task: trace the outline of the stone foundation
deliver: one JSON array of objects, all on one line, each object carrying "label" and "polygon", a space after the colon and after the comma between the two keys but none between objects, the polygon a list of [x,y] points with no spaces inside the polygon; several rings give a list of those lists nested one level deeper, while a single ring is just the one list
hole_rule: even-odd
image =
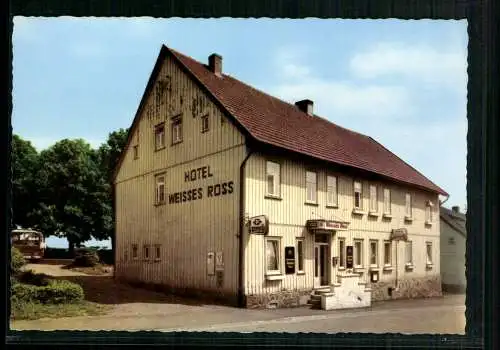
[{"label": "stone foundation", "polygon": [[163,284],[159,284],[147,283],[135,280],[130,280],[122,278],[116,278],[119,282],[128,284],[137,288],[141,288],[179,297],[182,297],[195,300],[196,302],[231,306],[238,306],[238,297],[236,293],[219,290],[207,290],[191,288],[186,288],[174,287]]},{"label": "stone foundation", "polygon": [[[395,284],[395,280],[389,281],[380,281],[375,283],[371,283],[370,286],[372,290],[372,301],[376,301],[400,299],[429,298],[442,296],[441,279],[439,276],[431,276],[433,277],[428,277],[408,279],[401,279],[398,284],[399,290],[394,290]],[[388,289],[392,288],[392,292]]]},{"label": "stone foundation", "polygon": [[288,290],[279,292],[257,295],[246,295],[246,307],[251,309],[274,308],[285,308],[296,307],[306,305],[312,291],[313,290],[304,290],[300,291],[294,290]]}]

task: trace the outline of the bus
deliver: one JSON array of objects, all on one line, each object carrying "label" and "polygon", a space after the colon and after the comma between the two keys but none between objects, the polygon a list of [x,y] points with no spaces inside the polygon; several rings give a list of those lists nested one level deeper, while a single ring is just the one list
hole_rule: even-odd
[{"label": "bus", "polygon": [[31,229],[26,229],[19,228],[12,230],[11,241],[12,246],[18,249],[23,255],[26,260],[33,261],[40,261],[44,256],[46,246],[44,237],[42,233],[38,231]]}]

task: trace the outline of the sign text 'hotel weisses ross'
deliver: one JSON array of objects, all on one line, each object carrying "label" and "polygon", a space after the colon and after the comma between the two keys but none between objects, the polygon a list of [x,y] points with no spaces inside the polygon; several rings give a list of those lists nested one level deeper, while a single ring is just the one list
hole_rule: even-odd
[{"label": "sign text 'hotel weisses ross'", "polygon": [[[204,188],[202,187],[193,188],[173,193],[168,194],[168,200],[169,204],[174,204],[193,201],[202,199],[206,197],[208,198],[228,195],[233,193],[234,189],[234,182],[232,181],[225,182],[209,185]],[[210,169],[210,165],[197,168],[184,172],[184,182],[191,182],[199,180],[206,179],[213,177],[213,174]]]}]

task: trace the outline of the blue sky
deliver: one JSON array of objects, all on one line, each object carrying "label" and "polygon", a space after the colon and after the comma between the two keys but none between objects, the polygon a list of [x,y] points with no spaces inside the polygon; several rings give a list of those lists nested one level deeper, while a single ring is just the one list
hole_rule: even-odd
[{"label": "blue sky", "polygon": [[[306,98],[313,100],[316,113],[342,126],[372,136],[451,194],[446,206],[466,204],[466,181],[467,21],[338,20],[210,19],[159,19],[147,18],[117,19],[75,18],[33,18],[15,17],[13,39],[13,131],[31,141],[40,150],[63,138],[83,138],[96,147],[105,140],[109,132],[130,125],[161,46],[165,44],[204,63],[212,52],[223,55],[223,69],[226,73],[267,92],[290,102]],[[56,239],[50,239],[48,245],[67,245]]]}]

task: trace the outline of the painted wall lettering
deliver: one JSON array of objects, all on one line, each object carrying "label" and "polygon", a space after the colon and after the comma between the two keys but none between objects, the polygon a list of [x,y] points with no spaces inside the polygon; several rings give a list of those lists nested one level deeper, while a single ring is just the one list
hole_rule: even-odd
[{"label": "painted wall lettering", "polygon": [[230,182],[226,182],[219,184],[213,185],[209,185],[207,188],[207,197],[214,197],[233,193],[233,181],[228,181]]},{"label": "painted wall lettering", "polygon": [[202,179],[205,179],[213,176],[213,175],[210,170],[210,166],[204,166],[199,168],[198,168],[187,171],[184,174],[184,178],[185,182],[194,181]]},{"label": "painted wall lettering", "polygon": [[176,204],[186,202],[190,202],[202,199],[206,196],[207,197],[215,197],[227,195],[232,194],[234,190],[234,181],[225,182],[213,185],[208,185],[205,190],[202,187],[168,194],[168,204]]},{"label": "painted wall lettering", "polygon": [[185,191],[180,192],[172,193],[168,195],[169,200],[169,204],[186,202],[198,200],[203,198],[203,189],[201,188],[195,188],[197,189],[192,189]]}]

